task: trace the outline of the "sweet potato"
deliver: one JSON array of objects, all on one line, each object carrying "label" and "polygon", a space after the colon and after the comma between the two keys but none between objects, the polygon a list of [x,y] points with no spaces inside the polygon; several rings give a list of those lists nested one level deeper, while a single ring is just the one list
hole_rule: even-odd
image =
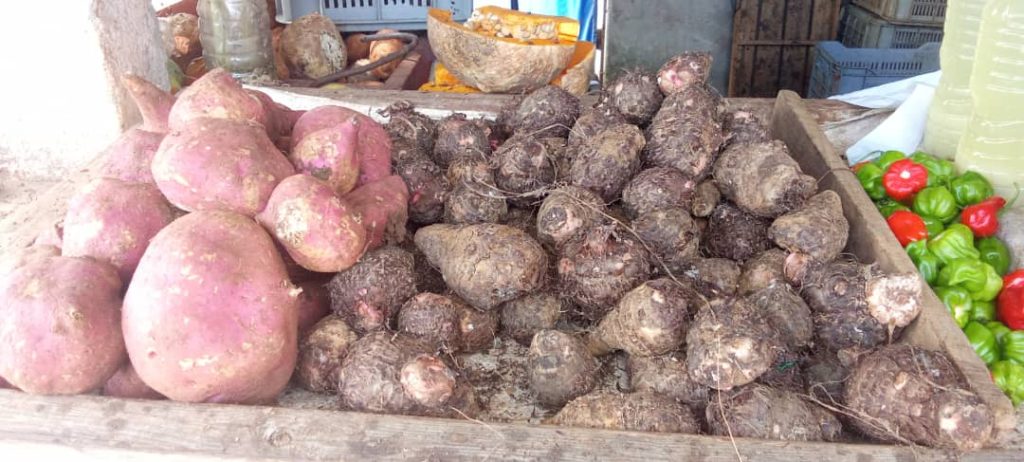
[{"label": "sweet potato", "polygon": [[656,272],[664,272],[666,267],[672,274],[687,270],[690,260],[697,256],[701,233],[687,210],[679,207],[667,207],[646,212],[635,219],[632,223],[632,227],[637,236],[646,246],[657,260],[654,265]]},{"label": "sweet potato", "polygon": [[779,140],[769,142],[735,145],[726,148],[714,166],[714,178],[723,196],[751,214],[768,218],[773,218],[798,208],[816,191],[817,183],[813,177],[803,174],[798,164],[790,157],[787,146]]},{"label": "sweet potato", "polygon": [[519,134],[510,138],[493,153],[493,160],[497,167],[494,173],[496,186],[505,194],[509,195],[508,201],[515,206],[526,207],[538,201],[546,194],[546,190],[555,180],[554,154],[548,152],[547,145],[536,138],[527,134]]},{"label": "sweet potato", "polygon": [[424,156],[398,164],[394,172],[401,177],[409,188],[410,194],[408,209],[409,220],[418,224],[430,224],[437,223],[443,218],[446,198],[451,190],[451,186],[439,167],[431,160]]},{"label": "sweet potato", "polygon": [[461,353],[474,352],[485,348],[492,343],[498,328],[497,313],[489,312],[479,312],[457,299],[432,293],[421,293],[407,301],[400,310],[397,319],[397,330],[428,339],[448,351]]},{"label": "sweet potato", "polygon": [[378,181],[391,175],[391,141],[385,129],[370,117],[340,106],[321,106],[303,113],[295,122],[291,134],[292,152],[309,134],[345,123],[351,123],[357,126],[356,152],[359,163],[359,175],[356,187]]},{"label": "sweet potato", "polygon": [[747,295],[747,300],[761,311],[767,321],[780,335],[779,339],[784,346],[792,350],[801,348],[810,344],[814,333],[814,327],[810,309],[804,301],[785,282],[775,282],[766,287]]},{"label": "sweet potato", "polygon": [[758,254],[744,263],[739,281],[738,290],[739,295],[746,295],[767,287],[777,282],[786,283],[783,268],[787,253],[777,248],[771,248]]},{"label": "sweet potato", "polygon": [[940,352],[921,349],[907,344],[895,344],[880,348],[861,359],[853,369],[844,389],[845,404],[853,416],[850,420],[855,428],[866,435],[884,442],[914,443],[934,447],[964,451],[976,450],[986,446],[994,432],[993,412],[968,386],[951,360]]},{"label": "sweet potato", "polygon": [[630,381],[630,390],[636,392],[650,392],[674,399],[685,404],[699,415],[703,415],[709,399],[709,388],[694,381],[688,373],[686,360],[684,355],[677,353],[668,355],[648,357],[628,355],[627,370]]},{"label": "sweet potato", "polygon": [[251,89],[246,89],[245,91],[259,100],[264,109],[266,116],[266,122],[265,127],[270,138],[280,145],[283,149],[287,149],[288,144],[279,141],[290,137],[293,126],[297,120],[305,111],[294,111],[287,107],[274,101],[270,96],[263,92]]},{"label": "sweet potato", "polygon": [[390,119],[385,126],[385,130],[391,138],[393,143],[400,139],[407,140],[426,153],[432,153],[437,132],[437,123],[432,119],[421,113],[416,111],[413,105],[407,101],[398,101],[388,106],[382,113]]},{"label": "sweet potato", "polygon": [[209,71],[179,93],[175,102],[171,108],[168,119],[170,131],[180,130],[186,127],[193,119],[204,118],[228,119],[243,122],[252,122],[266,128],[268,120],[265,109],[258,97],[245,91],[226,69],[218,68]]},{"label": "sweet potato", "polygon": [[529,346],[534,335],[541,330],[554,329],[565,308],[562,300],[554,293],[550,291],[541,291],[532,293],[504,303],[501,307],[500,323],[502,332],[524,346]]},{"label": "sweet potato", "polygon": [[712,180],[706,180],[697,185],[692,195],[692,199],[691,212],[694,217],[707,217],[711,215],[720,202],[721,198],[721,194],[718,188]]},{"label": "sweet potato", "polygon": [[642,245],[627,233],[616,230],[614,226],[600,226],[587,229],[584,234],[567,243],[563,249],[557,268],[561,293],[577,304],[581,315],[588,320],[598,320],[614,307],[622,295],[648,279],[650,275],[650,257]]},{"label": "sweet potato", "polygon": [[120,179],[124,181],[155,184],[152,173],[151,164],[156,152],[165,136],[164,134],[146,131],[134,126],[126,131],[113,143],[105,149],[101,156],[104,160],[99,172],[102,176]]},{"label": "sweet potato", "polygon": [[560,249],[565,243],[580,236],[592,227],[599,225],[607,220],[604,214],[604,203],[599,196],[587,189],[574,186],[563,186],[551,192],[544,200],[539,208],[536,223],[536,233],[540,242],[556,250]]},{"label": "sweet potato", "polygon": [[331,19],[318,13],[313,13],[297,18],[285,27],[281,37],[281,47],[291,75],[313,79],[321,78],[344,69],[348,59],[346,48],[337,27]]},{"label": "sweet potato", "polygon": [[864,349],[880,345],[888,341],[898,328],[904,327],[914,320],[921,311],[921,281],[919,275],[882,274],[875,265],[863,265],[856,262],[839,260],[828,263],[813,261],[804,264],[800,254],[793,254],[786,258],[784,270],[788,279],[801,285],[801,293],[813,312],[817,343],[829,350],[836,351],[851,348]]},{"label": "sweet potato", "polygon": [[[397,39],[386,39],[371,42],[369,49],[368,60],[372,63],[380,60],[391,54],[398,52],[402,49],[403,45],[402,41]],[[375,77],[381,80],[387,80],[397,68],[402,61],[396,60],[378,67],[370,71]],[[381,29],[376,32],[377,34],[398,33],[395,29]]]},{"label": "sweet potato", "polygon": [[798,209],[776,218],[767,231],[768,236],[778,245],[787,251],[807,254],[816,259],[826,261],[836,258],[846,246],[849,232],[849,224],[843,214],[842,204],[839,195],[829,189],[811,197]]},{"label": "sweet potato", "polygon": [[338,391],[338,370],[351,346],[359,338],[341,317],[334,315],[330,315],[318,321],[306,335],[301,339],[296,367],[296,380],[304,388],[313,392],[326,393],[334,393]]},{"label": "sweet potato", "polygon": [[713,103],[699,103],[681,99],[688,94],[683,92],[670,96],[654,118],[646,131],[646,144],[643,153],[643,160],[646,165],[651,166],[676,168],[693,181],[699,182],[710,174],[724,139],[720,126],[716,120],[714,108],[706,107]]},{"label": "sweet potato", "polygon": [[730,259],[741,263],[772,246],[768,238],[769,220],[750,214],[727,202],[717,206],[709,218],[708,229],[704,236],[703,248],[707,256],[712,257]]},{"label": "sweet potato", "polygon": [[613,126],[627,123],[626,119],[612,104],[599,104],[593,107],[582,110],[580,114],[568,135],[568,146],[573,149],[582,144],[587,140],[593,137],[598,133]]},{"label": "sweet potato", "polygon": [[166,134],[169,130],[168,120],[171,109],[175,102],[175,98],[168,92],[156,86],[143,78],[130,74],[124,74],[121,79],[121,83],[129,93],[138,108],[142,118],[142,122],[138,129],[153,133]]},{"label": "sweet potato", "polygon": [[345,319],[356,332],[363,333],[388,328],[391,321],[405,302],[417,293],[413,273],[414,259],[412,254],[397,247],[387,246],[368,253],[353,267],[334,276],[327,286],[330,295],[332,311]]},{"label": "sweet potato", "polygon": [[465,114],[459,113],[453,113],[440,121],[437,126],[437,137],[434,143],[433,160],[442,168],[447,169],[450,163],[456,159],[465,156],[483,158],[489,158],[491,151],[491,146],[486,132],[482,126],[467,118]]},{"label": "sweet potato", "polygon": [[691,282],[696,290],[703,296],[709,298],[715,298],[735,294],[741,273],[740,268],[733,260],[718,258],[693,258],[683,265],[681,274],[675,274],[681,280]]},{"label": "sweet potato", "polygon": [[606,88],[608,102],[618,110],[626,119],[629,123],[642,126],[648,124],[661,105],[664,97],[658,86],[657,79],[654,75],[645,72],[633,71],[628,71],[611,82]]},{"label": "sweet potato", "polygon": [[361,186],[342,197],[342,201],[348,205],[357,222],[362,225],[366,232],[366,242],[367,250],[372,250],[387,244],[399,243],[404,237],[408,213],[409,193],[406,185],[400,176],[394,175],[376,182]]},{"label": "sweet potato", "polygon": [[619,301],[616,307],[607,314],[587,337],[588,347],[593,354],[600,355],[607,354],[614,350],[624,350],[631,356],[653,356],[666,354],[680,347],[684,341],[690,316],[687,304],[690,295],[684,291],[687,289],[668,278],[660,278],[643,283],[625,294]]},{"label": "sweet potato", "polygon": [[119,398],[134,399],[161,400],[166,398],[144,383],[135,371],[131,363],[126,361],[106,382],[103,387],[102,393],[106,396]]},{"label": "sweet potato", "polygon": [[549,421],[554,425],[636,431],[697,434],[700,429],[699,421],[690,409],[672,399],[655,393],[643,392],[625,394],[607,391],[596,391],[572,400]]},{"label": "sweet potato", "polygon": [[70,257],[87,256],[112,264],[117,270],[122,281],[126,282],[130,280],[151,239],[174,218],[170,206],[155,186],[142,183],[130,183],[110,178],[98,178],[88,183],[75,193],[68,202],[68,210],[63,221],[62,255]]},{"label": "sweet potato", "polygon": [[679,171],[673,168],[656,167],[642,170],[626,185],[622,192],[622,203],[627,214],[634,219],[638,216],[654,210],[669,207],[680,207],[689,209],[696,184]]},{"label": "sweet potato", "polygon": [[724,118],[723,127],[725,131],[727,140],[727,145],[734,145],[760,143],[767,142],[771,140],[767,127],[761,122],[759,118],[752,113],[741,110],[726,113]]},{"label": "sweet potato", "polygon": [[724,391],[752,382],[765,372],[773,365],[778,349],[778,332],[771,328],[760,310],[742,298],[716,299],[699,310],[686,337],[686,351],[687,365],[691,378],[700,384]]},{"label": "sweet potato", "polygon": [[506,219],[508,212],[507,202],[503,196],[492,187],[476,183],[464,183],[455,185],[445,202],[444,222],[451,224],[467,224],[500,223]]},{"label": "sweet potato", "polygon": [[61,257],[54,247],[36,246],[7,255],[0,271],[0,353],[0,376],[17,388],[31,394],[77,394],[99,389],[126,359],[124,345],[120,335],[121,328],[120,313],[122,283],[113,265],[86,257]]},{"label": "sweet potato", "polygon": [[708,52],[688,51],[672,57],[659,69],[657,76],[658,86],[665,95],[670,95],[691,86],[707,83],[713,59],[712,55]]},{"label": "sweet potato", "polygon": [[298,172],[307,173],[327,183],[336,194],[343,195],[352,190],[356,185],[360,171],[359,166],[360,161],[357,153],[359,128],[354,118],[338,124],[310,133],[302,138],[290,151],[288,157]]},{"label": "sweet potato", "polygon": [[529,350],[529,363],[530,387],[537,396],[538,402],[544,406],[557,408],[572,400],[589,392],[596,386],[600,363],[590,354],[582,340],[557,330],[541,330],[534,335]]},{"label": "sweet potato", "polygon": [[482,310],[492,310],[502,303],[539,289],[542,285],[548,268],[548,257],[542,247],[526,233],[507,226],[494,224],[460,225],[437,224],[422,228],[416,232],[414,239],[417,246],[434,266],[440,270],[450,288],[473,307]]},{"label": "sweet potato", "polygon": [[62,219],[44,229],[32,242],[32,246],[50,246],[55,247],[59,251],[63,245],[63,221]]},{"label": "sweet potato", "polygon": [[315,324],[330,313],[330,301],[326,285],[330,279],[318,278],[299,282],[292,280],[302,291],[299,296],[298,315],[298,330],[301,337]]},{"label": "sweet potato", "polygon": [[339,272],[353,266],[362,254],[367,244],[366,231],[343,201],[337,197],[330,185],[307,174],[296,174],[285,179],[275,188],[265,208],[256,218],[283,246],[291,257],[304,268],[318,272]]},{"label": "sweet potato", "polygon": [[179,124],[163,141],[152,162],[153,177],[160,190],[173,205],[186,211],[209,210],[224,210],[252,216],[263,210],[275,186],[283,179],[294,174],[294,168],[270,140],[262,126],[249,122],[219,118],[195,118]]},{"label": "sweet potato", "polygon": [[573,159],[569,179],[572,184],[592,190],[607,202],[618,199],[623,189],[640,167],[640,153],[644,146],[645,141],[642,133],[636,126],[623,124],[611,127],[597,134],[579,147]]},{"label": "sweet potato", "polygon": [[508,124],[514,134],[519,135],[531,136],[536,138],[551,137],[566,138],[580,113],[579,99],[559,86],[547,85],[532,92],[524,97],[508,120]]},{"label": "sweet potato", "polygon": [[713,394],[706,411],[706,417],[712,434],[724,436],[769,439],[792,441],[835,441],[839,439],[842,429],[840,421],[827,410],[809,402],[794,393],[757,384],[753,384],[727,393]]},{"label": "sweet potato", "polygon": [[273,399],[286,387],[295,365],[297,350],[298,290],[289,282],[283,263],[269,235],[252,219],[235,213],[222,211],[198,211],[178,219],[155,236],[140,263],[125,296],[122,313],[124,337],[128,353],[140,377],[156,391],[176,401],[230,403],[262,403]]},{"label": "sweet potato", "polygon": [[311,133],[347,122],[353,119],[358,119],[365,116],[351,109],[342,106],[324,105],[315,108],[305,112],[294,124],[291,135],[291,151],[304,138]]},{"label": "sweet potato", "polygon": [[459,402],[464,398],[457,374],[436,357],[431,356],[436,347],[431,342],[402,333],[374,332],[352,343],[338,371],[339,394],[346,407],[361,411],[406,414],[446,414],[450,408],[458,409],[465,414],[474,414],[469,408],[475,403]]}]

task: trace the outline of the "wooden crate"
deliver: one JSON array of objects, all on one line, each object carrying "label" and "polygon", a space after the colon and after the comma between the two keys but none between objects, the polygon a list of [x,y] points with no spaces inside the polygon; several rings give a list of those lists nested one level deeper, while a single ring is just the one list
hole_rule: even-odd
[{"label": "wooden crate", "polygon": [[728,95],[732,97],[775,97],[779,90],[791,90],[801,95],[805,94],[813,62],[812,51],[815,43],[824,40],[835,40],[838,30],[841,0],[738,0],[734,19]]},{"label": "wooden crate", "polygon": [[[1017,451],[988,450],[959,454],[929,449],[870,444],[791,442],[692,435],[643,433],[384,415],[278,407],[199,404],[115,399],[98,396],[48,397],[0,389],[0,455],[17,455],[6,460],[46,455],[127,460],[473,460],[492,458],[504,460],[597,460],[790,461],[794,460],[865,461],[955,460],[972,461],[1019,461]],[[916,271],[849,170],[838,157],[797,94],[783,91],[774,103],[769,120],[774,136],[784,141],[807,173],[821,179],[820,186],[839,193],[852,228],[848,251],[887,270]],[[1014,426],[1013,410],[942,305],[929,291],[923,314],[906,333],[903,341],[947,352],[975,390],[996,414],[998,431],[1009,432]],[[512,97],[505,95],[446,95],[388,91],[320,92],[301,90],[321,97],[305,100],[308,106],[329,102],[369,113],[398,99],[408,99],[433,117],[453,111],[468,111],[493,116]],[[29,244],[37,233],[63,215],[67,198],[83,183],[96,175],[93,167],[59,185],[32,205],[8,217],[0,226],[0,254]],[[267,92],[285,104],[292,103],[278,89]],[[742,106],[746,101],[730,100],[731,107]]]}]

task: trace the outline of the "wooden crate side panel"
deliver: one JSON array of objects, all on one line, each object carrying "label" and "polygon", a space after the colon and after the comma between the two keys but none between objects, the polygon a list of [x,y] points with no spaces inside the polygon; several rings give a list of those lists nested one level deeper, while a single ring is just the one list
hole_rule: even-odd
[{"label": "wooden crate side panel", "polygon": [[[781,92],[777,101],[771,125],[773,135],[787,143],[792,154],[806,174],[818,178],[820,189],[831,189],[838,193],[844,204],[844,214],[850,224],[848,249],[864,263],[876,263],[885,271],[904,273],[916,273],[916,267],[894,237],[853,173],[834,151],[832,146],[796,94],[791,92]],[[1012,431],[1015,424],[1014,408],[1007,397],[992,381],[987,368],[977,355],[942,303],[931,290],[925,287],[922,312],[914,323],[904,331],[902,341],[928,349],[941,350],[948,354],[980,398],[990,406],[995,414],[997,430],[1001,433]]]}]

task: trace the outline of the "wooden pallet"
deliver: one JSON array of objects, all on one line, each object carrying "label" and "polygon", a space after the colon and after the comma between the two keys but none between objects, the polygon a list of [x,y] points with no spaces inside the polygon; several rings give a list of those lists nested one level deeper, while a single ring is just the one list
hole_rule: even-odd
[{"label": "wooden pallet", "polygon": [[791,90],[800,94],[805,94],[813,61],[812,51],[815,43],[824,40],[834,40],[838,31],[841,0],[739,0],[734,19],[728,95],[732,97],[774,97],[779,90]]},{"label": "wooden pallet", "polygon": [[[140,401],[91,396],[47,397],[0,389],[0,460],[17,460],[45,455],[124,460],[475,460],[489,458],[505,460],[597,460],[790,461],[794,460],[865,461],[955,460],[978,461],[1019,461],[1019,452],[986,450],[963,454],[928,449],[870,444],[791,442],[674,434],[659,434],[412,417],[276,407],[177,403],[166,401]],[[838,192],[851,225],[851,238],[847,250],[890,271],[916,271],[851,172],[836,155],[817,122],[794,92],[781,92],[769,116],[774,136],[784,141],[807,173],[821,179],[820,186]],[[947,352],[975,390],[996,414],[998,431],[1010,432],[1015,424],[1012,405],[988,378],[988,373],[942,305],[929,291],[922,315],[907,331],[902,341]],[[0,254],[28,244],[41,229],[63,216],[66,201],[79,185],[97,175],[93,169],[88,169],[58,186],[31,206],[0,224],[0,232],[13,236],[0,242]],[[333,100],[329,91],[319,96],[343,105],[370,110],[386,106],[395,99],[412,99],[428,112],[440,113],[474,108],[493,115],[509,97],[489,95],[427,95],[410,92],[378,92],[376,102],[364,92],[347,93],[346,101]]]}]

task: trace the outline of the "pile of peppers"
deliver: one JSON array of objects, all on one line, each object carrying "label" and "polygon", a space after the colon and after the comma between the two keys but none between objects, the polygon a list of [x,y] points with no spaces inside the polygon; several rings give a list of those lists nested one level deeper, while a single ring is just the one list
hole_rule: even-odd
[{"label": "pile of peppers", "polygon": [[885,218],[892,232],[905,249],[923,277],[946,306],[981,359],[988,365],[994,381],[1016,405],[1024,401],[1024,268],[1011,272],[1011,257],[1006,245],[995,236],[999,226],[999,213],[1007,204],[1005,198],[996,196],[990,183],[979,173],[968,171],[958,175],[953,163],[919,152],[908,156],[898,151],[886,151],[875,160],[854,165],[853,169],[865,191]]}]

